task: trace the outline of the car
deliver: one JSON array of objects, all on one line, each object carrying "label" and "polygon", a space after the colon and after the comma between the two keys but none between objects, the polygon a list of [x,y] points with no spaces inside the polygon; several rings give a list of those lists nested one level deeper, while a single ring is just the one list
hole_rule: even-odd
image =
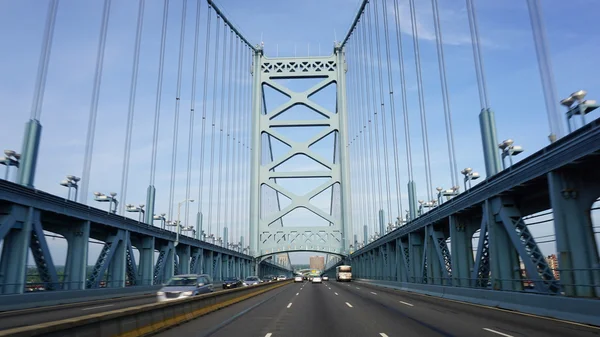
[{"label": "car", "polygon": [[157,293],[157,299],[159,302],[175,300],[212,292],[214,291],[211,276],[206,274],[184,274],[174,276],[168,281],[163,286]]},{"label": "car", "polygon": [[328,281],[328,276],[324,275],[326,276],[322,276],[322,280],[324,281]]},{"label": "car", "polygon": [[301,276],[295,276],[294,281],[294,283],[299,282],[303,282],[303,277]]},{"label": "car", "polygon": [[239,278],[233,277],[228,277],[224,279],[222,287],[224,288],[222,289],[229,289],[241,287],[243,284],[243,283]]},{"label": "car", "polygon": [[311,282],[314,284],[315,283],[322,283],[322,279],[321,276],[314,276],[313,275],[312,280]]},{"label": "car", "polygon": [[243,285],[246,286],[256,285],[257,284],[262,283],[258,276],[249,276],[243,281]]},{"label": "car", "polygon": [[277,277],[277,281],[284,280],[286,280],[287,279],[285,275],[280,275]]}]

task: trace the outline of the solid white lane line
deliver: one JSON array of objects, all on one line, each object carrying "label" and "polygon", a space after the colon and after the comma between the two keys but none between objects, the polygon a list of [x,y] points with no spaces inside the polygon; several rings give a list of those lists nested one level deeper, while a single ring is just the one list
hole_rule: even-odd
[{"label": "solid white lane line", "polygon": [[85,308],[81,309],[82,311],[89,310],[97,309],[102,308],[114,306],[114,304],[108,304],[106,305],[98,306]]},{"label": "solid white lane line", "polygon": [[353,307],[350,303],[346,302],[345,303],[346,305],[351,308]]},{"label": "solid white lane line", "polygon": [[374,292],[370,292],[372,293],[371,294],[376,295],[378,294]]},{"label": "solid white lane line", "polygon": [[287,307],[288,308],[290,308],[292,305],[292,303],[289,303]]},{"label": "solid white lane line", "polygon": [[507,334],[497,331],[487,328],[483,328],[483,330],[497,334],[502,336],[509,337],[514,337],[511,335]]},{"label": "solid white lane line", "polygon": [[413,304],[406,302],[402,301],[398,301],[401,303],[408,306],[412,306],[410,307],[415,306]]},{"label": "solid white lane line", "polygon": [[267,337],[271,337],[272,335],[272,333],[268,333],[264,336]]},{"label": "solid white lane line", "polygon": [[388,337],[388,335],[384,333],[380,333],[380,336],[383,337]]}]

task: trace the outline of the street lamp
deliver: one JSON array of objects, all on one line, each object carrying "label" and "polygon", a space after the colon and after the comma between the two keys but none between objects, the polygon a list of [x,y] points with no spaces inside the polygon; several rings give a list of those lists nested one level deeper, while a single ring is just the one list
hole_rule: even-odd
[{"label": "street lamp", "polygon": [[[584,98],[588,93],[584,90],[580,90],[573,93],[568,97],[559,102],[568,109],[567,114],[567,122],[570,133],[571,131],[571,125],[570,120],[573,116],[577,115],[581,115],[582,125],[585,125],[585,115],[591,112],[596,109],[600,106],[595,100],[584,100]],[[576,101],[577,103],[574,107],[573,105]]]},{"label": "street lamp", "polygon": [[166,213],[162,213],[162,214],[153,216],[153,220],[160,220],[161,222],[161,228],[164,229],[165,229]]},{"label": "street lamp", "polygon": [[503,169],[506,169],[504,160],[508,155],[509,159],[510,165],[511,167],[513,163],[512,157],[517,155],[523,152],[524,151],[522,147],[517,145],[513,145],[514,141],[511,139],[507,139],[498,145],[500,149],[502,152],[502,161]]},{"label": "street lamp", "polygon": [[[178,203],[178,210],[177,219],[177,223],[180,224],[180,213],[181,205],[189,201],[190,203],[195,201],[192,199],[186,199]],[[176,240],[174,246],[176,246],[179,244],[179,240],[180,228],[181,227],[177,226],[176,235]]]},{"label": "street lamp", "polygon": [[[118,205],[118,201],[116,198],[117,193],[115,192],[111,192],[108,196],[102,193],[98,192],[94,192],[95,197],[95,201],[102,202],[109,202],[109,208],[108,212],[116,213],[117,205]],[[113,210],[112,206],[114,202],[114,208]]]},{"label": "street lamp", "polygon": [[470,189],[472,186],[472,185],[471,181],[474,180],[481,178],[480,177],[479,173],[472,170],[472,168],[466,168],[461,171],[461,173],[466,177],[464,178],[465,190],[467,190],[467,181]]},{"label": "street lamp", "polygon": [[6,167],[5,176],[5,180],[7,180],[8,182],[9,176],[9,172],[10,166],[15,166],[17,169],[19,166],[19,162],[21,155],[12,150],[4,150],[5,157],[0,157],[0,164],[5,165]]},{"label": "street lamp", "polygon": [[68,188],[68,195],[67,199],[70,200],[71,194],[71,188],[75,189],[74,199],[72,200],[76,201],[77,199],[78,185],[77,185],[80,180],[80,178],[72,175],[68,175],[67,177],[66,175],[66,179],[61,181],[60,185],[64,186]]},{"label": "street lamp", "polygon": [[126,211],[129,212],[135,213],[139,213],[138,220],[138,222],[141,222],[145,213],[144,209],[142,209],[146,206],[144,204],[140,204],[137,208],[135,205],[131,204],[127,204],[126,207]]}]

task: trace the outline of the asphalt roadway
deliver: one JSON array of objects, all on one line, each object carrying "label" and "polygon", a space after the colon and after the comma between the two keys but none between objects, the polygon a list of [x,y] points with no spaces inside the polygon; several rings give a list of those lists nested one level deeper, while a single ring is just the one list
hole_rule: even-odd
[{"label": "asphalt roadway", "polygon": [[350,336],[364,337],[369,336],[391,337],[396,336],[468,336],[485,337],[558,336],[562,337],[581,336],[600,336],[600,328],[530,315],[515,313],[497,309],[473,305],[358,283],[338,283],[334,281],[321,284],[297,283],[287,285],[230,306],[165,331],[157,335],[162,337],[201,336],[223,337],[244,336],[252,337],[309,336],[345,337]]}]

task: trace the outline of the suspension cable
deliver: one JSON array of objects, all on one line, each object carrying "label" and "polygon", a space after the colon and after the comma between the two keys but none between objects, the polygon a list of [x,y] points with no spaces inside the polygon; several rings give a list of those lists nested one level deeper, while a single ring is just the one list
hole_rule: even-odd
[{"label": "suspension cable", "polygon": [[90,110],[84,159],[83,172],[81,178],[81,185],[80,202],[86,204],[87,204],[91,167],[93,152],[98,106],[100,89],[103,69],[103,63],[105,51],[106,41],[110,12],[111,0],[105,0],[101,24],[99,42],[97,54],[97,58]]},{"label": "suspension cable", "polygon": [[124,214],[126,204],[129,168],[131,153],[131,148],[135,102],[139,65],[140,49],[143,29],[144,9],[145,1],[140,1],[138,9],[137,26],[135,40],[133,61],[128,110],[128,114],[126,128],[126,133],[121,181],[121,186],[120,195],[122,200],[119,213]]},{"label": "suspension cable", "polygon": [[229,159],[230,155],[231,126],[232,112],[231,106],[232,100],[232,87],[234,69],[233,66],[234,55],[237,59],[236,51],[237,53],[237,47],[235,52],[233,51],[234,43],[234,36],[233,31],[230,31],[230,44],[229,51],[230,53],[228,74],[229,72],[228,89],[228,96],[227,100],[228,102],[225,128],[226,138],[225,174],[224,203],[224,227],[228,227],[228,237],[223,240],[228,242],[232,232],[228,222],[229,214],[229,200],[230,196],[229,189],[229,184],[232,179],[229,179],[230,163]]},{"label": "suspension cable", "polygon": [[427,194],[428,202],[432,200],[432,194],[431,172],[429,152],[429,147],[427,126],[424,96],[423,91],[423,81],[421,71],[420,49],[419,47],[417,21],[414,0],[410,0],[410,6],[412,26],[414,50],[415,64],[416,71],[419,102],[419,106],[421,121],[421,126],[423,146]]},{"label": "suspension cable", "polygon": [[234,103],[233,108],[232,144],[232,163],[231,176],[230,180],[232,185],[231,188],[231,196],[232,200],[231,207],[232,207],[231,214],[232,221],[231,222],[231,233],[233,241],[237,243],[236,237],[238,233],[237,210],[238,204],[236,200],[239,196],[237,189],[238,185],[233,182],[235,182],[239,160],[237,150],[236,139],[239,139],[238,132],[239,111],[238,100],[238,96],[241,76],[240,75],[240,56],[243,46],[240,41],[239,36],[236,35],[235,70],[235,82],[233,98]]},{"label": "suspension cable", "polygon": [[474,60],[480,101],[481,109],[489,108],[489,103],[483,63],[480,47],[480,42],[478,30],[478,26],[475,8],[472,0],[466,0],[467,11],[472,43]]},{"label": "suspension cable", "polygon": [[432,7],[434,19],[433,18],[436,37],[436,44],[438,56],[438,61],[441,87],[442,91],[445,122],[447,141],[452,187],[458,186],[458,181],[453,132],[452,127],[451,109],[450,105],[448,88],[447,83],[443,44],[443,40],[440,21],[438,1],[436,0],[432,0]]},{"label": "suspension cable", "polygon": [[[388,139],[387,135],[385,102],[382,73],[382,64],[379,22],[379,13],[377,3],[377,1],[373,1],[373,7],[375,29],[376,37],[378,65],[378,69],[379,95],[380,101],[382,129],[382,135],[384,155],[385,175],[385,181],[387,197],[387,207],[388,223],[391,222],[391,202],[390,177],[388,155]],[[385,233],[381,233],[382,236]]]},{"label": "suspension cable", "polygon": [[[407,170],[409,182],[413,182],[414,180],[413,170],[412,153],[410,131],[410,127],[408,111],[406,88],[405,71],[403,49],[402,43],[401,28],[398,13],[399,9],[398,0],[394,0],[395,26],[397,45],[398,60],[400,73],[402,100],[402,105],[404,124],[404,130],[405,142],[407,157]],[[409,204],[409,208],[413,206]]]},{"label": "suspension cable", "polygon": [[166,35],[168,20],[168,12],[169,0],[165,0],[164,4],[163,17],[159,63],[158,79],[157,84],[154,121],[153,140],[151,162],[150,182],[150,186],[154,186],[155,182],[158,143],[160,120],[160,110],[162,94],[162,87],[164,64],[164,59],[166,40]]},{"label": "suspension cable", "polygon": [[[173,210],[175,186],[178,143],[178,136],[181,92],[181,80],[182,74],[183,56],[185,44],[185,29],[187,6],[187,1],[183,1],[180,35],[180,44],[178,64],[176,95],[175,101],[176,101],[174,117],[172,151],[169,200],[169,219],[173,219]],[[176,231],[179,232],[181,224],[177,222]]]},{"label": "suspension cable", "polygon": [[[373,115],[373,123],[375,134],[374,133],[375,142],[374,144],[376,160],[373,164],[373,169],[372,174],[376,175],[377,179],[378,194],[376,194],[376,214],[377,224],[376,228],[378,228],[379,223],[379,219],[378,215],[383,203],[382,185],[381,174],[379,174],[381,167],[381,159],[379,141],[379,125],[377,117],[378,113],[376,95],[374,62],[373,49],[374,49],[373,44],[372,31],[371,8],[370,4],[366,7],[367,17],[367,26],[368,40],[369,48],[368,46],[369,54],[368,62],[370,65],[369,78],[368,83],[372,93]],[[370,146],[374,146],[372,142]]]},{"label": "suspension cable", "polygon": [[[200,33],[200,28],[201,2],[197,2],[197,6],[195,26],[194,47],[191,93],[189,130],[188,147],[188,155],[185,199],[190,200],[191,178],[192,168],[193,148],[195,121],[196,92],[197,82],[197,74],[198,52]],[[190,204],[186,202],[185,205],[185,223],[189,225],[189,216]],[[203,233],[197,232],[196,237]]]},{"label": "suspension cable", "polygon": [[396,117],[393,82],[393,75],[391,65],[390,40],[389,37],[389,27],[387,15],[387,2],[382,0],[382,5],[384,25],[384,34],[386,53],[386,61],[388,77],[388,84],[390,99],[390,109],[392,126],[391,124],[394,152],[394,164],[396,184],[397,211],[398,217],[402,218],[403,210],[400,188],[401,183],[399,170],[400,166],[399,159],[397,134]]},{"label": "suspension cable", "polygon": [[219,161],[217,175],[217,203],[216,208],[217,210],[216,215],[217,235],[221,235],[220,229],[221,229],[220,217],[221,213],[221,208],[222,176],[223,148],[224,126],[226,117],[225,112],[226,70],[226,65],[228,53],[227,52],[227,24],[224,25],[223,50],[223,56],[221,86],[220,120],[219,123]]},{"label": "suspension cable", "polygon": [[40,56],[33,97],[31,113],[31,119],[38,120],[41,118],[41,110],[44,96],[50,56],[51,54],[52,44],[59,0],[52,0],[49,4],[45,28]]},{"label": "suspension cable", "polygon": [[[360,90],[364,93],[363,100],[363,104],[365,111],[363,115],[365,119],[363,128],[364,132],[363,147],[364,151],[368,153],[371,166],[369,170],[367,167],[367,163],[365,163],[365,172],[371,172],[371,174],[367,174],[367,180],[370,186],[371,191],[367,194],[371,219],[371,223],[376,229],[377,216],[377,212],[374,207],[376,203],[375,201],[377,197],[375,183],[375,179],[373,175],[375,172],[373,165],[374,165],[373,153],[371,123],[370,96],[368,88],[367,69],[366,65],[362,64],[367,61],[366,45],[366,26],[363,21],[361,32],[362,34],[361,46],[362,58],[363,62],[360,61],[362,77],[360,82],[364,85]],[[368,147],[366,141],[368,140],[370,145]]]},{"label": "suspension cable", "polygon": [[211,152],[209,182],[209,193],[208,191],[209,199],[208,212],[207,219],[209,234],[215,234],[215,238],[218,238],[218,231],[216,234],[212,232],[212,226],[211,217],[212,213],[213,187],[214,165],[214,153],[215,133],[216,107],[217,101],[216,97],[217,93],[218,64],[219,58],[218,53],[219,49],[220,25],[220,17],[217,15],[216,34],[215,61],[213,79],[212,119],[211,120],[212,128],[210,145],[209,145]]},{"label": "suspension cable", "polygon": [[[205,134],[207,115],[207,95],[208,83],[210,42],[211,24],[211,7],[209,4],[207,11],[207,24],[206,33],[204,65],[203,97],[202,102],[202,116],[201,143],[199,175],[198,216],[202,216],[202,231],[204,231],[204,220],[202,212],[203,208],[203,191],[204,187],[203,183],[204,179],[204,159],[206,143],[205,142]],[[205,231],[207,236],[211,232]],[[217,17],[217,25],[218,23],[218,15]]]}]

